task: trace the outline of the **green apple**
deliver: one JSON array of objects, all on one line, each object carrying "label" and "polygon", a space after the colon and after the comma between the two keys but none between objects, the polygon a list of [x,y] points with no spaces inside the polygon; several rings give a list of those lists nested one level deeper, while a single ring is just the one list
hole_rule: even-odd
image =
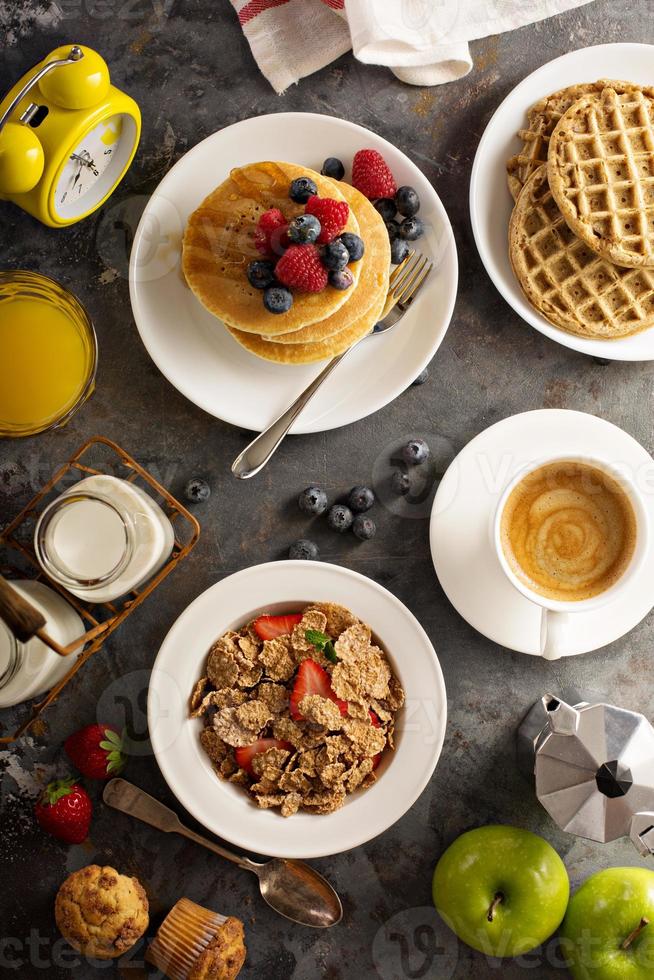
[{"label": "green apple", "polygon": [[508,826],[495,825],[479,828],[463,834],[442,855],[436,867],[433,880],[433,899],[438,913],[464,943],[488,955],[498,957],[518,956],[536,948],[554,933],[564,917],[569,897],[569,880],[563,861],[549,843],[529,831]]},{"label": "green apple", "polygon": [[588,878],[571,899],[563,924],[561,947],[574,980],[651,980],[654,976],[654,871],[636,867],[606,869]]}]

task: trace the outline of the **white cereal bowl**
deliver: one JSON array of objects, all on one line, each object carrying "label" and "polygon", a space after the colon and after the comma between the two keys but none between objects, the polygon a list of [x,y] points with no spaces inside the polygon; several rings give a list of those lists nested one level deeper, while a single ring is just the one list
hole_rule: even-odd
[{"label": "white cereal bowl", "polygon": [[[227,577],[197,597],[173,625],[161,647],[153,667],[148,696],[148,725],[154,753],[164,778],[181,804],[211,832],[243,850],[279,857],[314,858],[345,851],[373,839],[398,821],[418,798],[434,772],[442,747],[446,725],[446,692],[440,664],[429,638],[411,612],[391,593],[365,576],[338,566],[318,562],[284,561],[252,567]],[[301,813],[285,819],[276,811],[258,809],[243,789],[217,778],[200,744],[201,720],[188,718],[188,700],[196,681],[203,673],[207,653],[214,640],[231,628],[237,628],[261,612],[289,612],[313,601],[332,601],[346,606],[371,627],[406,692],[406,703],[398,715],[395,752],[387,751],[378,770],[378,782],[349,796],[341,809],[326,815]]]}]

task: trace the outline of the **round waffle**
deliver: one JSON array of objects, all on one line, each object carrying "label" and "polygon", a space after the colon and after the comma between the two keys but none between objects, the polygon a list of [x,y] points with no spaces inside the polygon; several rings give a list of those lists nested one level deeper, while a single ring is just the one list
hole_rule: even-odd
[{"label": "round waffle", "polygon": [[359,283],[349,302],[329,318],[295,332],[272,338],[258,336],[229,327],[230,332],[241,345],[251,352],[265,359],[282,363],[307,363],[335,356],[368,334],[379,319],[386,301],[390,263],[390,247],[387,230],[380,215],[368,200],[355,189],[346,184],[339,184],[358,222],[365,249],[363,259],[350,267],[361,266]]},{"label": "round waffle", "polygon": [[547,167],[543,164],[530,178],[520,194],[512,215],[509,230],[509,255],[514,272],[528,300],[553,324],[569,332],[599,339],[614,339],[638,332],[654,325],[654,273],[646,269],[623,268],[598,255],[576,236],[565,221],[549,188],[547,177]]},{"label": "round waffle", "polygon": [[[304,211],[304,206],[295,203],[288,196],[290,182],[298,176],[308,176],[314,180],[320,196],[345,201],[337,183],[307,168],[292,164],[267,161],[253,164],[232,170],[230,177],[214,190],[190,216],[183,238],[182,268],[186,281],[196,297],[208,311],[228,325],[259,335],[275,335],[295,330],[329,317],[352,297],[353,289],[341,291],[328,287],[318,293],[294,292],[294,303],[289,311],[280,315],[270,313],[264,308],[262,292],[250,285],[246,273],[248,262],[261,257],[254,244],[254,233],[259,216],[268,208],[279,208],[288,220]],[[359,234],[359,225],[351,212],[345,230]],[[360,272],[354,262],[350,268],[356,285]]]},{"label": "round waffle", "polygon": [[620,94],[610,87],[598,93],[585,95],[567,110],[559,121],[550,140],[547,165],[550,188],[564,218],[571,228],[594,252],[621,266],[654,268],[654,103],[639,88]]},{"label": "round waffle", "polygon": [[[535,103],[527,112],[527,127],[520,130],[517,135],[523,142],[523,146],[519,153],[509,159],[507,163],[507,180],[510,191],[515,201],[532,173],[541,165],[547,163],[549,142],[552,134],[562,116],[580,99],[586,94],[602,92],[605,88],[610,87],[620,94],[636,90],[640,87],[625,81],[610,81],[602,79],[595,82],[576,84],[557,91]],[[645,95],[651,96],[652,89],[644,88]]]}]

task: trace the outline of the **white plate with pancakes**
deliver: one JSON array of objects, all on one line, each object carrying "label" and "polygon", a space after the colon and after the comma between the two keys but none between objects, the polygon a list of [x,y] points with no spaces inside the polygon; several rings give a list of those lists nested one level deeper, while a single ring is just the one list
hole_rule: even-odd
[{"label": "white plate with pancakes", "polygon": [[184,281],[181,271],[181,241],[189,216],[210,192],[229,176],[231,169],[261,160],[288,160],[319,172],[325,158],[334,155],[344,162],[348,182],[353,155],[360,148],[378,149],[393,172],[397,185],[413,185],[421,199],[420,215],[427,232],[413,246],[431,258],[436,268],[402,323],[383,336],[364,340],[313,398],[290,431],[297,433],[319,432],[349,424],[382,408],[404,391],[431,360],[447,332],[455,301],[458,277],[457,253],[450,223],[438,195],[422,172],[397,148],[373,132],[345,120],[309,113],[281,113],[248,119],[211,135],[182,157],[161,182],[146,207],[137,230],[130,259],[130,294],[135,321],[147,351],[167,379],[184,395],[207,412],[241,428],[260,431],[282,412],[321,370],[321,362],[288,365],[268,362],[242,348],[219,321],[201,305]]},{"label": "white plate with pancakes", "polygon": [[470,190],[470,211],[474,236],[481,259],[492,281],[504,298],[525,321],[550,338],[579,352],[607,359],[633,361],[654,360],[654,327],[617,339],[598,339],[568,332],[554,325],[529,303],[512,270],[507,240],[510,218],[514,203],[507,185],[507,160],[522,149],[523,143],[516,133],[527,125],[527,111],[539,100],[568,86],[605,79],[625,80],[639,86],[654,86],[654,47],[645,44],[619,43],[595,46],[571,52],[546,64],[523,80],[503,101],[490,120],[479,144],[472,171]]},{"label": "white plate with pancakes", "polygon": [[[438,580],[451,603],[470,625],[500,646],[538,657],[541,645],[541,607],[521,594],[511,583],[503,571],[493,541],[494,518],[500,498],[510,481],[529,465],[544,457],[572,458],[585,455],[608,460],[638,487],[651,524],[654,519],[654,462],[646,449],[627,433],[606,420],[582,412],[549,409],[523,413],[495,423],[472,439],[452,462],[440,484],[433,503],[430,526],[431,553]],[[626,635],[650,612],[654,601],[650,585],[654,571],[654,552],[650,548],[634,582],[596,611],[579,611],[571,616],[570,645],[575,655],[594,651]]]}]

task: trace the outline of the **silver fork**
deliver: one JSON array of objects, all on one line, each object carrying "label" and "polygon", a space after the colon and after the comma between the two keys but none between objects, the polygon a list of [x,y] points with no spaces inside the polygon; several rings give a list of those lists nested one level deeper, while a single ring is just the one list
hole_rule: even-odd
[{"label": "silver fork", "polygon": [[[249,479],[258,473],[269,461],[304,408],[337,366],[361,341],[359,341],[332,359],[321,372],[283,413],[276,419],[247,446],[234,461],[231,468],[233,474],[239,479]],[[411,251],[401,264],[396,267],[390,278],[386,309],[386,314],[364,338],[377,336],[394,327],[408,310],[433,268],[433,263],[426,257]]]}]

